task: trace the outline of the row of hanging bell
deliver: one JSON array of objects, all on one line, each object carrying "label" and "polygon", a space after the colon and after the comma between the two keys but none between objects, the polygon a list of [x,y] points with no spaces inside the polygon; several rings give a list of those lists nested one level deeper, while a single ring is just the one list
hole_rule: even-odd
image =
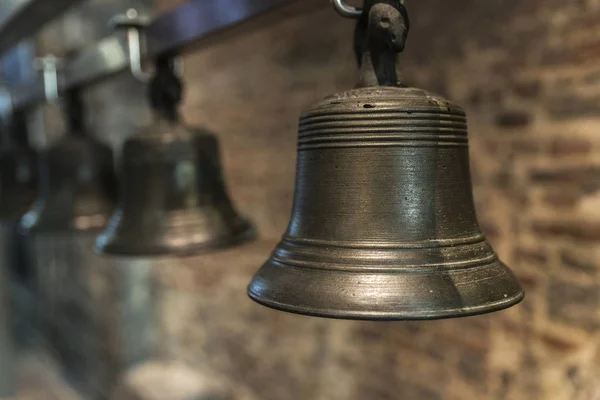
[{"label": "row of hanging bell", "polygon": [[37,179],[36,152],[29,146],[25,116],[23,112],[14,114],[3,128],[0,155],[0,398],[12,398],[16,393],[16,366],[15,348],[21,345],[27,345],[33,334],[31,320],[34,301],[31,292],[32,276],[23,238],[18,229],[20,219],[37,197]]},{"label": "row of hanging bell", "polygon": [[126,256],[189,255],[232,246],[253,238],[256,234],[253,225],[236,211],[227,192],[221,171],[218,142],[216,136],[202,129],[187,128],[180,120],[177,109],[182,95],[182,84],[175,72],[172,57],[164,56],[156,61],[156,72],[149,85],[149,97],[153,112],[153,122],[125,141],[122,157],[120,202],[105,231],[98,237],[96,248],[101,254]]},{"label": "row of hanging bell", "polygon": [[290,312],[324,317],[362,319],[426,319],[460,317],[504,309],[521,301],[523,293],[515,277],[499,259],[478,227],[471,189],[466,114],[460,106],[425,90],[405,86],[397,65],[398,53],[403,51],[409,29],[408,13],[400,0],[366,0],[355,34],[355,46],[360,67],[360,78],[357,88],[328,97],[300,117],[296,186],[292,217],[287,231],[269,259],[256,274],[249,286],[249,296],[263,305]]}]

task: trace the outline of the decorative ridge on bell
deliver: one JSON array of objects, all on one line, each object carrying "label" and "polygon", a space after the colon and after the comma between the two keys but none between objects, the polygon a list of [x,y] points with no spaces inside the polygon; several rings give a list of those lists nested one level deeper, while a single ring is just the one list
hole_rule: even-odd
[{"label": "decorative ridge on bell", "polygon": [[2,188],[0,192],[0,220],[13,220],[21,218],[26,211],[31,207],[37,196],[38,187],[37,154],[31,147],[29,143],[25,116],[24,112],[15,112],[12,116],[0,150],[0,180]]},{"label": "decorative ridge on bell", "polygon": [[358,87],[326,98],[301,116],[299,126],[297,177],[292,217],[286,233],[269,258],[254,277],[248,288],[249,297],[261,304],[284,311],[331,318],[390,320],[451,318],[497,311],[522,301],[523,292],[513,274],[499,259],[479,229],[474,207],[470,177],[466,115],[461,107],[439,96],[420,89],[405,86],[397,63],[398,53],[403,51],[409,29],[408,13],[400,0],[367,0],[358,21],[355,37],[355,47],[361,70]]},{"label": "decorative ridge on bell", "polygon": [[117,182],[114,167],[112,151],[109,147],[87,134],[84,122],[83,102],[78,89],[74,89],[66,94],[65,105],[68,133],[53,144],[40,155],[40,197],[29,212],[22,217],[21,226],[29,232],[36,234],[57,234],[75,231],[86,232],[98,231],[104,227],[115,207]]},{"label": "decorative ridge on bell", "polygon": [[203,130],[189,128],[182,124],[177,109],[182,96],[182,84],[175,72],[172,56],[164,56],[157,59],[155,75],[149,84],[149,96],[155,121],[127,140],[123,148],[122,167],[122,196],[120,204],[103,234],[97,239],[96,250],[105,254],[131,256],[187,255],[229,247],[254,238],[255,232],[253,225],[236,211],[229,197],[221,171],[218,142],[216,136]]}]

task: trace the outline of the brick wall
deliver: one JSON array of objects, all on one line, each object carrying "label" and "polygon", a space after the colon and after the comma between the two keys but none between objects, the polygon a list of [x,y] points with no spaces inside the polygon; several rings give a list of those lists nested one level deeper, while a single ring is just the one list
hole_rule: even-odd
[{"label": "brick wall", "polygon": [[[524,303],[505,312],[460,320],[384,323],[321,320],[275,312],[249,302],[244,287],[271,250],[288,223],[293,192],[296,128],[298,113],[326,95],[352,87],[356,76],[351,49],[352,22],[339,18],[324,0],[305,0],[293,8],[244,27],[205,48],[185,56],[187,93],[182,110],[187,122],[204,126],[220,134],[227,180],[238,207],[253,218],[261,231],[261,241],[235,249],[199,257],[155,260],[161,325],[159,359],[185,363],[201,379],[217,378],[237,394],[238,399],[282,400],[493,399],[594,400],[600,398],[600,280],[598,268],[600,232],[600,85],[600,3],[596,0],[505,0],[407,1],[414,25],[403,60],[408,81],[465,105],[469,114],[474,192],[481,225],[502,258],[517,274],[528,293]],[[120,88],[113,82],[90,89],[88,102],[95,107],[92,129],[118,146],[123,136],[105,128],[131,126],[132,118],[116,107],[125,85],[136,85],[123,75]],[[141,389],[158,383],[154,378],[125,380],[133,398],[153,398]],[[154,6],[166,10],[173,2],[161,0]],[[142,102],[127,96],[138,110]]]}]

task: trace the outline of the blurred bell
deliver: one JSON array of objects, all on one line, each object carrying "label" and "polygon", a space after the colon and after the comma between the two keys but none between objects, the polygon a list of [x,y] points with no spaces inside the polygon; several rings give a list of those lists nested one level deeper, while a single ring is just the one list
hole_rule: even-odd
[{"label": "blurred bell", "polygon": [[156,75],[150,85],[150,99],[154,108],[153,123],[126,141],[123,152],[121,172],[122,185],[121,202],[104,233],[97,240],[96,249],[102,253],[116,255],[147,256],[172,254],[185,255],[232,246],[254,237],[255,232],[252,224],[237,213],[228,195],[221,171],[217,138],[209,133],[188,128],[179,121],[177,107],[181,97],[181,84],[172,67],[172,59],[158,59]]},{"label": "blurred bell", "polygon": [[41,154],[40,160],[41,196],[30,211],[23,217],[21,224],[29,234],[57,234],[71,232],[93,232],[103,228],[114,209],[116,194],[116,177],[114,173],[112,149],[84,132],[82,117],[82,103],[77,92],[73,91],[68,96],[66,100],[69,123],[69,133],[58,140],[48,149]]},{"label": "blurred bell", "polygon": [[32,205],[37,195],[37,154],[29,145],[25,116],[20,112],[13,114],[7,133],[3,139],[3,145],[0,151],[0,220],[18,220]]},{"label": "blurred bell", "polygon": [[329,97],[300,117],[296,189],[292,217],[287,232],[270,257],[255,276],[249,287],[249,296],[261,304],[281,310],[324,317],[358,319],[426,319],[459,317],[504,309],[521,301],[523,293],[515,277],[499,259],[478,227],[471,189],[466,116],[461,107],[429,92],[403,86],[395,64],[396,53],[402,51],[408,30],[408,16],[400,1],[383,0],[364,10],[357,32],[366,26],[361,62],[362,68],[359,88]]}]

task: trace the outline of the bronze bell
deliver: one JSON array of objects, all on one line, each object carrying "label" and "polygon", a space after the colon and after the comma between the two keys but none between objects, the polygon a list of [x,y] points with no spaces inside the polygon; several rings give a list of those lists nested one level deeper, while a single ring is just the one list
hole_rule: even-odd
[{"label": "bronze bell", "polygon": [[5,143],[0,151],[0,221],[17,220],[31,207],[37,196],[37,183],[38,179],[37,162],[37,154],[31,147],[28,141],[26,122],[23,113],[17,111],[11,119],[8,134],[4,139]]},{"label": "bronze bell", "polygon": [[29,212],[22,217],[21,224],[28,234],[58,234],[72,232],[94,232],[103,228],[115,207],[116,195],[116,178],[111,148],[86,134],[83,121],[82,101],[76,89],[67,94],[66,103],[69,130],[68,134],[59,139],[40,155],[40,196]]},{"label": "bronze bell", "polygon": [[124,146],[122,161],[122,197],[120,205],[103,234],[98,238],[96,248],[101,253],[116,255],[164,255],[169,254],[184,255],[231,246],[253,238],[255,233],[252,224],[237,213],[227,193],[220,167],[218,142],[215,136],[206,132],[188,128],[181,123],[177,114],[177,106],[181,96],[181,84],[178,77],[174,74],[171,59],[161,58],[157,63],[156,75],[150,85],[150,99],[154,109],[154,123],[127,140]]},{"label": "bronze bell", "polygon": [[403,50],[409,26],[407,11],[399,0],[367,0],[357,28],[357,46],[361,68],[359,88],[334,95],[315,105],[300,118],[296,187],[292,217],[287,231],[271,256],[254,277],[248,291],[250,298],[264,305],[289,312],[325,317],[357,319],[431,319],[467,316],[504,309],[522,301],[523,293],[513,274],[499,259],[479,229],[474,208],[470,178],[466,115],[460,106],[427,91],[403,86],[396,65],[397,54]]}]

